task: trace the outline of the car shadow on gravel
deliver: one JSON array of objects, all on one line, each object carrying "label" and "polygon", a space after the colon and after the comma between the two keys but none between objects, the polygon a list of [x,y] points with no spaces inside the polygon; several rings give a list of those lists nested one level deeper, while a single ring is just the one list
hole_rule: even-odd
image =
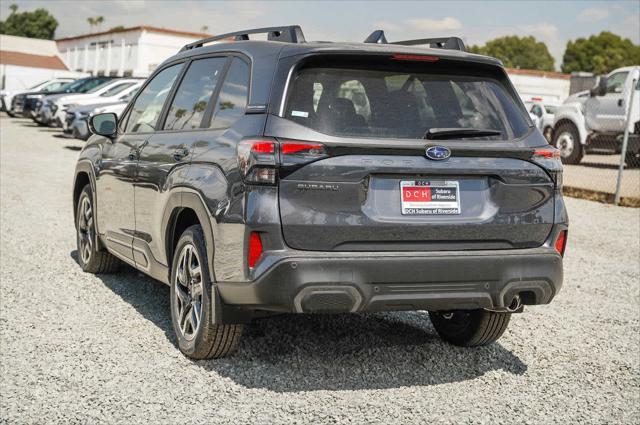
[{"label": "car shadow on gravel", "polygon": [[[477,348],[460,348],[442,342],[431,325],[427,312],[396,312],[388,313],[321,315],[282,315],[254,320],[250,325],[246,325],[238,350],[228,358],[194,362],[207,372],[226,377],[247,388],[260,388],[278,392],[326,390],[350,390],[395,388],[407,386],[423,386],[472,380],[496,369],[520,376],[526,372],[528,366],[499,343]],[[127,267],[123,272],[113,275],[96,275],[107,287],[136,309],[140,314],[163,330],[169,341],[175,346],[176,342],[171,323],[169,303],[169,287]],[[71,255],[76,258],[75,250]]]}]

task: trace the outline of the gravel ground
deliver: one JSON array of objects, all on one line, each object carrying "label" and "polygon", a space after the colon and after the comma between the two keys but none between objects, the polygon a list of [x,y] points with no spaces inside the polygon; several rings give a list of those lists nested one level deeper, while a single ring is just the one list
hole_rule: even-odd
[{"label": "gravel ground", "polygon": [[82,273],[76,263],[70,194],[74,164],[81,142],[60,138],[54,129],[37,129],[27,120],[0,118],[1,223],[0,348],[0,423],[8,423],[316,423],[637,423],[640,413],[640,296],[639,291],[640,211],[573,199],[567,200],[572,222],[565,266],[565,288],[551,305],[527,308],[525,313],[513,316],[510,327],[498,344],[478,349],[461,349],[440,342],[425,313],[322,316],[282,316],[256,321],[247,328],[238,352],[228,359],[212,361],[191,361],[179,353],[170,327],[169,288],[131,270],[118,275],[95,276]]}]

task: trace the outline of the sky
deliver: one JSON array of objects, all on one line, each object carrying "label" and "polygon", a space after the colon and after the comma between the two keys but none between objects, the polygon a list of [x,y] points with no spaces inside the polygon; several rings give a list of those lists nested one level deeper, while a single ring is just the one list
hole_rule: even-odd
[{"label": "sky", "polygon": [[20,10],[30,10],[40,7],[48,9],[59,21],[56,38],[89,33],[88,17],[104,16],[103,30],[120,25],[126,26],[147,25],[198,32],[206,25],[209,33],[216,34],[250,28],[296,24],[301,25],[307,40],[342,41],[362,41],[374,29],[383,29],[389,41],[440,36],[459,36],[468,44],[482,44],[494,38],[506,35],[533,36],[546,43],[555,60],[555,67],[559,68],[567,41],[596,34],[604,30],[612,31],[640,45],[640,0],[606,1],[497,1],[293,1],[195,1],[129,0],[98,1],[84,0],[69,1],[59,0],[3,0],[0,4],[0,18],[5,19],[9,12],[9,4],[17,4]]}]

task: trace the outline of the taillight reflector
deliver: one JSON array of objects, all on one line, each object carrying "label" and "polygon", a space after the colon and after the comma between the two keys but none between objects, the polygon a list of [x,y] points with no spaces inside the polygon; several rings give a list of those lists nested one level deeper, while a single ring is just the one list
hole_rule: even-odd
[{"label": "taillight reflector", "polygon": [[439,57],[435,56],[427,55],[402,54],[401,54],[393,54],[391,58],[393,60],[417,61],[419,61],[434,62],[439,60]]},{"label": "taillight reflector", "polygon": [[251,232],[249,239],[248,256],[248,264],[249,268],[253,268],[258,261],[263,252],[263,248],[261,240],[259,233],[255,232]]},{"label": "taillight reflector", "polygon": [[565,251],[567,240],[567,232],[568,231],[564,230],[559,233],[555,243],[555,248],[558,253],[562,256],[563,256]]}]

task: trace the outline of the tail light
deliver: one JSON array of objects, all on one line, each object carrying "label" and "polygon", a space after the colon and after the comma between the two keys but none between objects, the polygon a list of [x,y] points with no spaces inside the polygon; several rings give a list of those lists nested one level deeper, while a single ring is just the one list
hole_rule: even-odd
[{"label": "tail light", "polygon": [[558,253],[562,256],[564,256],[567,240],[567,230],[562,230],[558,235],[556,240],[555,243],[555,248]]},{"label": "tail light", "polygon": [[312,142],[288,141],[285,141],[280,144],[281,165],[286,166],[293,166],[300,165],[320,159],[321,159],[327,156],[324,145]]},{"label": "tail light", "polygon": [[244,140],[239,143],[237,152],[239,169],[245,180],[250,183],[265,184],[274,184],[276,180],[276,142],[268,140]]},{"label": "tail light", "polygon": [[560,151],[554,147],[550,146],[548,147],[535,149],[531,155],[531,160],[537,163],[549,172],[554,181],[556,190],[560,191],[562,189],[563,179],[563,175]]},{"label": "tail light", "polygon": [[532,155],[532,159],[553,159],[560,160],[560,151],[553,147],[546,147],[548,148],[535,149]]},{"label": "tail light", "polygon": [[255,266],[263,252],[263,248],[261,239],[259,233],[255,232],[250,233],[248,250],[247,261],[249,268],[253,268]]},{"label": "tail light", "polygon": [[279,142],[267,139],[262,140],[243,140],[238,145],[238,163],[241,174],[247,183],[275,185],[277,178],[277,167],[296,167],[328,156],[324,145],[315,142],[289,141]]}]

